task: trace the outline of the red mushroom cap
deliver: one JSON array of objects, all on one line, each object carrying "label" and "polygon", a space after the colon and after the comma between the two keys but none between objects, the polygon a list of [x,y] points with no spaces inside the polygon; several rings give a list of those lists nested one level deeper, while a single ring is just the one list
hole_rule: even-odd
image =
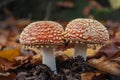
[{"label": "red mushroom cap", "polygon": [[107,29],[103,26],[105,25],[103,25],[99,22],[97,20],[89,19],[76,19],[72,21],[67,25],[67,26],[65,30],[65,39],[68,41],[76,42],[76,43],[80,42],[91,43],[102,43],[108,40],[109,39],[109,35]]},{"label": "red mushroom cap", "polygon": [[41,46],[58,45],[64,44],[63,43],[63,34],[64,30],[62,26],[58,23],[51,21],[36,21],[38,22],[34,22],[30,24],[26,27],[24,29],[21,34],[19,39],[21,44],[29,45],[31,46],[35,46],[37,45],[38,47]]}]

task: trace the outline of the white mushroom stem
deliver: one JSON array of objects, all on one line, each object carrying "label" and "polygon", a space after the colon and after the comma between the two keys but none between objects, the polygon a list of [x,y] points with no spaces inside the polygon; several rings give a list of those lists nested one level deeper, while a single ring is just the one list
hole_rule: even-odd
[{"label": "white mushroom stem", "polygon": [[55,72],[53,73],[57,73],[56,67],[56,63],[54,53],[54,48],[48,47],[50,48],[42,47],[44,48],[40,48],[40,49],[42,56],[42,63],[48,66],[48,68],[49,66],[51,70]]},{"label": "white mushroom stem", "polygon": [[86,57],[87,45],[85,44],[76,43],[75,46],[74,53],[74,57],[81,56],[83,57],[86,62]]}]

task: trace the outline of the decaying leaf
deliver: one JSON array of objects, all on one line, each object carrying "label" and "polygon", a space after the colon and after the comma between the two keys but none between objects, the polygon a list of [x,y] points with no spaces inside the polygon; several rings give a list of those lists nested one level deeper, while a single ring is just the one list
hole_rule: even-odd
[{"label": "decaying leaf", "polygon": [[109,40],[111,41],[107,41],[109,42],[98,51],[98,54],[102,54],[100,53],[107,55],[108,57],[112,57],[116,55],[120,52],[120,50],[118,46],[118,44],[116,44],[116,42],[112,40]]},{"label": "decaying leaf", "polygon": [[13,61],[15,57],[16,57],[20,55],[20,50],[15,48],[16,49],[12,49],[4,50],[0,51],[0,57],[8,60],[9,61]]},{"label": "decaying leaf", "polygon": [[[110,60],[112,59],[104,56],[103,56],[97,59],[93,58],[94,59],[89,59],[88,62],[89,65],[93,67],[97,68],[97,69],[107,73],[115,75],[120,76],[120,64],[117,63],[117,62]],[[119,62],[119,61],[118,60],[118,62]]]},{"label": "decaying leaf", "polygon": [[97,55],[97,51],[99,50],[99,47],[96,47],[96,49],[88,48],[87,51],[87,56],[88,58],[93,57]]},{"label": "decaying leaf", "polygon": [[72,48],[68,49],[67,48],[64,52],[64,54],[65,54],[70,57],[73,57],[74,51],[74,49]]},{"label": "decaying leaf", "polygon": [[38,55],[34,55],[32,58],[31,62],[32,64],[37,63],[41,63],[42,59],[42,55],[40,54],[36,54]]},{"label": "decaying leaf", "polygon": [[1,73],[6,71],[7,69],[7,68],[11,67],[12,63],[7,61],[4,59],[0,58],[0,71]]},{"label": "decaying leaf", "polygon": [[0,74],[0,80],[15,80],[16,74],[12,73],[7,76],[1,76]]},{"label": "decaying leaf", "polygon": [[27,64],[30,65],[41,64],[42,59],[41,61],[42,58],[40,57],[42,57],[39,53],[38,55],[32,55],[24,56],[20,56],[16,57],[14,63],[13,62],[10,68],[9,66],[6,70],[6,71],[18,69],[17,68],[24,66],[27,66]]},{"label": "decaying leaf", "polygon": [[92,72],[82,73],[81,76],[81,80],[106,80],[104,75],[100,72],[96,71],[97,72]]},{"label": "decaying leaf", "polygon": [[4,45],[6,43],[7,39],[5,35],[0,35],[0,45]]},{"label": "decaying leaf", "polygon": [[120,46],[120,32],[117,32],[115,36],[115,39],[117,43],[119,43]]},{"label": "decaying leaf", "polygon": [[115,58],[111,59],[113,61],[118,63],[119,65],[120,63],[120,57]]}]

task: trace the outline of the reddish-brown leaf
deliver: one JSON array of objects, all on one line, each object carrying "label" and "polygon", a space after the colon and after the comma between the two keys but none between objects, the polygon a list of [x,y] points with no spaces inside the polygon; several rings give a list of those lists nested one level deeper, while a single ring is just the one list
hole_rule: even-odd
[{"label": "reddish-brown leaf", "polygon": [[117,46],[116,41],[115,43],[112,39],[111,41],[108,42],[110,43],[108,43],[99,50],[98,53],[102,53],[108,56],[108,57],[112,57],[119,53],[120,51],[119,47]]},{"label": "reddish-brown leaf", "polygon": [[120,61],[117,62],[112,60],[112,58],[108,58],[108,57],[103,56],[97,59],[93,58],[94,59],[89,59],[88,62],[89,65],[94,67],[97,68],[97,69],[107,73],[120,76],[120,64],[118,62]]}]

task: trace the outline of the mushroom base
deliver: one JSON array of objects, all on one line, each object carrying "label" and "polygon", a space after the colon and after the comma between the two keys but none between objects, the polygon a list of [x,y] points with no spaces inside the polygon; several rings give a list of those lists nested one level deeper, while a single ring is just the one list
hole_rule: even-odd
[{"label": "mushroom base", "polygon": [[53,73],[57,73],[56,69],[56,65],[54,53],[54,49],[49,47],[50,48],[42,47],[44,48],[40,48],[40,51],[42,55],[42,63],[48,66],[48,68],[49,66],[51,70],[55,72]]},{"label": "mushroom base", "polygon": [[87,46],[88,45],[84,44],[77,43],[76,45],[75,43],[74,56],[75,57],[80,56],[84,57],[85,62],[86,60],[86,56]]}]

